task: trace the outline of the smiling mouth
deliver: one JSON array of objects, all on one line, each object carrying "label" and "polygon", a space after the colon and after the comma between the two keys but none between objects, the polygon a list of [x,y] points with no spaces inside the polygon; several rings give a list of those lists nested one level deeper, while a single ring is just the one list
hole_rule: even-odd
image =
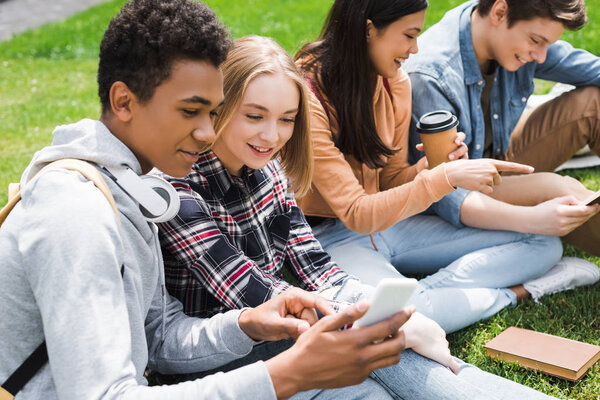
[{"label": "smiling mouth", "polygon": [[248,145],[254,152],[259,154],[260,155],[269,155],[273,150],[273,148],[271,147],[261,147],[248,144]]},{"label": "smiling mouth", "polygon": [[523,64],[523,65],[527,63],[526,61],[525,61],[517,55],[515,55],[516,59],[522,64]]},{"label": "smiling mouth", "polygon": [[395,58],[394,61],[396,64],[400,66],[400,65],[407,59],[403,58],[397,57],[399,58]]},{"label": "smiling mouth", "polygon": [[182,150],[178,150],[191,161],[194,162],[196,161],[199,155],[199,152],[190,152]]}]

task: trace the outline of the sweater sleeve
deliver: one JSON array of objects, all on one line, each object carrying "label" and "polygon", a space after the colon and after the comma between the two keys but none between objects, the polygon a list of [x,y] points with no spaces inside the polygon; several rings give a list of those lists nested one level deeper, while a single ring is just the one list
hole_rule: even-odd
[{"label": "sweater sleeve", "polygon": [[[33,194],[24,196],[22,206],[24,211],[19,245],[22,261],[36,307],[34,314],[39,310],[48,351],[50,370],[58,398],[78,400],[93,399],[135,399],[154,400],[169,398],[185,400],[208,398],[276,398],[267,369],[261,362],[224,374],[217,374],[203,379],[172,386],[149,387],[136,380],[136,372],[132,359],[132,325],[142,321],[130,321],[128,307],[138,306],[127,303],[120,268],[123,258],[120,230],[109,204],[100,192],[89,182],[76,173],[69,171],[49,171],[28,188]],[[223,357],[219,350],[233,359],[250,350],[249,337],[237,343],[224,342],[242,336],[234,314],[226,314],[214,320],[202,320],[185,317],[176,305],[166,302],[154,309],[161,314],[170,313],[170,323],[165,324],[165,333],[172,335],[175,328],[187,331],[185,337],[192,339],[187,345],[197,344],[196,350],[190,354],[197,366],[203,362],[202,355],[214,358]],[[163,346],[167,346],[184,336],[170,336]]]},{"label": "sweater sleeve", "polygon": [[[342,152],[335,146],[332,132],[327,114],[316,96],[311,93],[311,130],[314,149],[315,171],[312,183],[335,214],[349,229],[362,234],[369,234],[387,229],[399,221],[423,211],[431,204],[453,190],[447,178],[444,163],[431,170],[425,170],[415,176],[414,180],[378,193],[368,194],[355,175],[350,162],[356,163],[355,169],[365,168],[354,161],[348,161]],[[400,176],[397,180],[404,180],[406,176]],[[393,176],[388,182],[394,181]]]},{"label": "sweater sleeve", "polygon": [[[159,286],[146,319],[146,334],[148,338],[149,358],[149,366],[156,371],[167,374],[190,373],[213,369],[246,355],[251,351],[256,342],[249,338],[239,327],[238,320],[241,310],[234,310],[205,319],[186,316],[183,312],[181,303],[162,291]],[[185,398],[185,392],[201,399],[275,398],[274,388],[264,362],[260,361],[226,373],[218,373],[195,381],[187,382],[174,386],[163,387],[164,398]],[[160,389],[153,387],[152,396],[161,396]]]}]

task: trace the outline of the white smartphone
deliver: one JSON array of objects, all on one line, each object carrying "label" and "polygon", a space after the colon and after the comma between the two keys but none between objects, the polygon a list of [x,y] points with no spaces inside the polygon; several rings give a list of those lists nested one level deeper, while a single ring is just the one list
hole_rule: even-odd
[{"label": "white smartphone", "polygon": [[582,204],[590,206],[591,205],[596,204],[600,204],[600,191],[597,192],[591,195],[585,200],[580,204]]},{"label": "white smartphone", "polygon": [[354,327],[363,326],[368,326],[382,321],[389,318],[393,315],[401,310],[405,305],[407,301],[414,291],[417,285],[417,280],[410,278],[384,278],[378,284],[372,297],[368,311],[357,321],[353,325]]}]

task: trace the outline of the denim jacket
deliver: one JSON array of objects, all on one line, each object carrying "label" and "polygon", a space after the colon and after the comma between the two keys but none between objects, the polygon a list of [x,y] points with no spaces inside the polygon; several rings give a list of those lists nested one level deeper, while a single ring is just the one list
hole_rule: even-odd
[{"label": "denim jacket", "polygon": [[[465,133],[470,158],[481,158],[484,150],[485,130],[484,116],[481,107],[481,94],[485,83],[479,68],[472,42],[470,17],[478,1],[469,1],[447,12],[443,18],[420,36],[418,40],[419,53],[411,56],[403,67],[411,78],[413,106],[410,133],[410,162],[414,163],[425,154],[415,149],[415,145],[421,141],[414,127],[418,118],[427,112],[440,109],[453,112],[459,119],[458,130]],[[534,78],[566,83],[576,86],[600,85],[600,58],[584,50],[574,48],[569,43],[559,40],[549,46],[545,63],[530,62],[512,73],[498,65],[490,100],[490,107],[494,156],[501,156],[507,151],[511,134],[525,108],[528,99],[534,89]],[[469,192],[465,190],[458,190],[449,194],[432,206],[433,211],[449,222],[460,227],[460,208],[464,199]]]}]

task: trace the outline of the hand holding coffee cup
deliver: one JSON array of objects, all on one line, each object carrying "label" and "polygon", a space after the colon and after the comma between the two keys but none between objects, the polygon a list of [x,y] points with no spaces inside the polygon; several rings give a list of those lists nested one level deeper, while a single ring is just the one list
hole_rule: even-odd
[{"label": "hand holding coffee cup", "polygon": [[[441,164],[450,160],[448,155],[464,154],[466,149],[460,149],[461,146],[467,147],[462,143],[465,134],[457,132],[458,119],[451,112],[440,110],[424,114],[417,124],[417,132],[419,132],[430,170]],[[446,164],[446,174],[451,185],[455,187],[460,187],[470,190],[475,190],[487,194],[493,193],[494,187],[501,183],[500,171],[504,171],[516,173],[532,173],[534,169],[530,166],[516,163],[490,159],[483,159],[471,160],[465,159]]]},{"label": "hand holding coffee cup", "polygon": [[[456,148],[452,152],[448,154],[446,161],[447,162],[453,161],[461,159],[469,159],[468,150],[469,150],[467,146],[464,142],[466,138],[466,134],[464,132],[458,131],[457,136],[454,142],[456,144]],[[424,152],[423,143],[418,143],[415,147],[417,151]],[[424,164],[426,169],[429,169],[429,165],[426,157],[423,157]]]},{"label": "hand holding coffee cup", "polygon": [[458,119],[452,113],[442,110],[425,113],[419,120],[416,127],[421,139],[423,147],[430,169],[444,162],[451,161],[448,157],[451,153],[455,152],[460,145],[456,143],[459,136],[457,131]]}]

